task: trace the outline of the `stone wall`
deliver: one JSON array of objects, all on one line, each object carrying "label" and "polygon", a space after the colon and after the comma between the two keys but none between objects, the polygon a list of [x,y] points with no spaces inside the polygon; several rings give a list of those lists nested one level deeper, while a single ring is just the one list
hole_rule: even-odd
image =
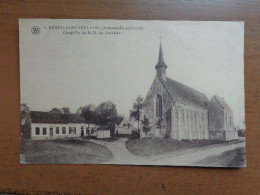
[{"label": "stone wall", "polygon": [[172,125],[170,132],[167,134],[171,135],[171,138],[176,139],[190,139],[188,140],[195,139],[208,139],[208,113],[206,109],[194,107],[187,105],[177,103],[172,107],[171,112],[171,118],[172,116],[171,127]]},{"label": "stone wall", "polygon": [[217,101],[214,97],[213,97],[209,104],[208,108],[209,116],[209,131],[210,135],[209,137],[210,139],[219,140],[225,140],[225,141],[237,139],[238,137],[237,133],[235,130],[233,120],[233,113],[231,109],[227,107],[223,108]]},{"label": "stone wall", "polygon": [[[144,110],[143,115],[149,118],[151,129],[146,135],[148,137],[162,137],[176,139],[208,139],[208,113],[206,109],[187,105],[178,103],[174,103],[162,83],[157,76],[156,76],[149,90],[146,98],[144,102]],[[155,105],[157,94],[161,95],[163,102],[163,107],[162,111],[163,115],[163,128],[159,130],[156,126],[156,122],[158,119],[155,113],[156,106]]]},{"label": "stone wall", "polygon": [[[144,101],[143,115],[145,115],[149,118],[151,129],[147,134],[146,136],[153,137],[165,137],[166,135],[166,111],[171,107],[172,101],[172,100],[162,83],[159,79],[158,76],[156,76],[149,90],[145,100]],[[156,109],[155,104],[156,98],[158,94],[160,94],[162,98],[162,109],[163,117],[162,115],[163,121],[163,127],[161,130],[157,128],[156,127],[156,123],[158,119],[156,116],[155,111]]]},{"label": "stone wall", "polygon": [[214,99],[213,97],[208,106],[209,118],[209,131],[224,131],[224,111],[223,109],[216,100],[215,97]]}]

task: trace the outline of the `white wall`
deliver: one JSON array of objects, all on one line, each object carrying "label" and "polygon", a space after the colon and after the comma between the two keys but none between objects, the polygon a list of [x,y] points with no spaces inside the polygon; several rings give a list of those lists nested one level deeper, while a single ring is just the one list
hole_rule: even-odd
[{"label": "white wall", "polygon": [[124,127],[116,127],[116,131],[117,131],[119,135],[130,135],[132,132],[133,128],[131,128],[133,127],[129,128],[126,126]]},{"label": "white wall", "polygon": [[[31,139],[34,140],[54,139],[58,138],[73,137],[80,137],[81,135],[81,127],[85,128],[84,129],[84,136],[86,136],[86,128],[89,126],[86,124],[71,123],[67,124],[50,124],[36,123],[32,123],[31,126]],[[70,134],[69,131],[69,127],[76,127],[76,133]],[[36,135],[36,127],[39,127],[40,129],[40,134],[38,135]],[[43,130],[44,126],[47,130],[46,135],[43,135]],[[64,127],[66,128],[66,132],[64,135],[62,132],[62,127]],[[50,128],[53,128],[53,136],[50,136]],[[57,135],[56,131],[56,127],[59,127],[59,132]]]},{"label": "white wall", "polygon": [[97,133],[97,138],[110,138],[110,131],[108,130],[98,130]]}]

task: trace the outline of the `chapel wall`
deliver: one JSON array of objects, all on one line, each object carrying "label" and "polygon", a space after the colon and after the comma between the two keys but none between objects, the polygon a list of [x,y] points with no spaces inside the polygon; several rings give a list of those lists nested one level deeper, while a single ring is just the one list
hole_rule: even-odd
[{"label": "chapel wall", "polygon": [[[145,100],[144,103],[143,115],[145,115],[149,118],[151,129],[147,134],[147,136],[158,136],[165,137],[167,124],[166,119],[166,113],[169,108],[170,110],[170,108],[172,101],[172,100],[162,83],[159,79],[158,76],[156,76],[149,90]],[[158,117],[156,117],[156,110],[155,103],[157,95],[158,94],[160,94],[162,98],[162,109],[163,127],[159,133],[158,130],[157,128],[156,130],[156,123],[158,119]]]},{"label": "chapel wall", "polygon": [[187,105],[178,103],[177,102],[172,109],[172,130],[173,132],[171,133],[173,139],[208,139],[208,113],[206,109],[194,107]]}]

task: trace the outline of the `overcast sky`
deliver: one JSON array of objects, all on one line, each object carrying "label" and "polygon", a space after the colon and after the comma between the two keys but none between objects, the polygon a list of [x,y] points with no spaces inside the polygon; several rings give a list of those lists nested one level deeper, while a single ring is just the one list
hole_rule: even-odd
[{"label": "overcast sky", "polygon": [[[138,94],[145,97],[155,76],[155,66],[158,60],[160,36],[162,34],[162,45],[165,62],[167,66],[167,77],[183,83],[205,94],[210,100],[214,94],[223,97],[233,110],[235,125],[241,125],[244,118],[244,60],[243,56],[244,50],[244,25],[240,22],[195,22],[151,21],[79,20],[20,20],[20,58],[21,103],[27,103],[31,110],[48,111],[52,108],[69,107],[73,113],[81,106],[91,104],[97,105],[104,101],[110,100],[116,104],[118,112],[128,117],[131,108]],[[101,30],[104,34],[100,35],[76,34],[65,34],[69,32],[81,32],[86,30],[80,30],[48,29],[57,25],[65,27],[73,25],[82,26],[140,27],[144,30]],[[31,29],[34,25],[40,27],[40,33],[36,35],[32,34]],[[109,32],[120,32],[120,34],[105,34]]]}]

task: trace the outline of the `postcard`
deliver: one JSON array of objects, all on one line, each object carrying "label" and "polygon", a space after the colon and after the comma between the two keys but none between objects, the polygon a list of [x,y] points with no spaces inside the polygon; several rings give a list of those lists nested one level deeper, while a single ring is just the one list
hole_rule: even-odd
[{"label": "postcard", "polygon": [[244,22],[214,21],[168,21],[67,19],[19,19],[20,86],[21,114],[21,141],[20,164],[109,164],[216,167],[246,167],[245,134],[244,64]]}]

